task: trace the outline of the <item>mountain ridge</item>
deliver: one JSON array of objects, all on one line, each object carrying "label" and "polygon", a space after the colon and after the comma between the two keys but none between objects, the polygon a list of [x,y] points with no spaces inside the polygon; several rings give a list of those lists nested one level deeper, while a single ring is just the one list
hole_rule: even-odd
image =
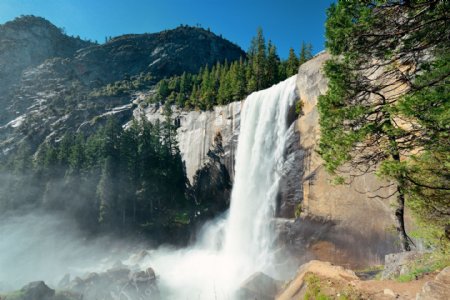
[{"label": "mountain ridge", "polygon": [[[5,109],[0,112],[0,153],[8,153],[24,141],[29,142],[32,152],[47,138],[55,139],[66,131],[76,132],[82,124],[86,123],[118,106],[131,105],[132,95],[123,95],[90,97],[94,90],[115,82],[145,75],[145,83],[148,89],[160,79],[185,72],[197,72],[201,67],[225,61],[231,62],[246,56],[245,52],[235,44],[203,28],[184,26],[155,33],[127,34],[112,38],[103,44],[97,44],[66,35],[64,31],[43,18],[32,16],[22,16],[0,26],[0,78],[3,84],[0,88],[0,103]],[[132,110],[123,111],[123,123],[132,116]]]}]

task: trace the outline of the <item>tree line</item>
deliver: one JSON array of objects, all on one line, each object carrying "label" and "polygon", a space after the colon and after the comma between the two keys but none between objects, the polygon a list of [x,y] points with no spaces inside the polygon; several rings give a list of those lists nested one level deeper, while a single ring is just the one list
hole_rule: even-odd
[{"label": "tree line", "polygon": [[87,229],[93,232],[127,232],[131,230],[141,232],[152,232],[154,237],[183,226],[189,226],[197,205],[188,195],[188,183],[176,140],[176,128],[170,118],[170,107],[167,107],[166,120],[152,124],[144,118],[139,123],[134,120],[126,130],[113,118],[109,119],[103,127],[88,137],[80,133],[76,134],[68,133],[55,143],[44,142],[33,156],[26,144],[22,145],[13,158],[1,166],[3,180],[0,184],[0,205],[3,212],[28,206],[41,207],[52,210],[61,210],[70,213]]},{"label": "tree line", "polygon": [[235,101],[243,100],[246,96],[255,91],[267,88],[297,73],[300,65],[312,58],[312,45],[303,41],[299,56],[296,55],[295,51],[291,48],[287,59],[283,61],[278,57],[276,46],[270,41],[266,44],[262,29],[258,29],[257,35],[253,39],[246,58],[242,58],[238,61],[219,63],[213,66],[206,66],[200,69],[198,74],[184,73],[180,76],[175,76],[161,80],[157,83],[156,93],[148,98],[148,102],[168,102],[182,108],[192,109],[209,110],[216,105],[223,105]]}]

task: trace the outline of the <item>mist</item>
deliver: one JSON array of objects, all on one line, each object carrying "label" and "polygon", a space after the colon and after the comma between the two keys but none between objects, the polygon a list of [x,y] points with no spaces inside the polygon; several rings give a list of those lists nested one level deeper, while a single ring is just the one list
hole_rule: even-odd
[{"label": "mist", "polygon": [[18,289],[27,283],[34,281],[43,280],[50,286],[56,287],[61,279],[67,274],[73,276],[82,276],[90,272],[97,272],[106,270],[119,260],[124,258],[136,246],[126,242],[109,237],[86,238],[84,232],[80,229],[75,221],[65,214],[52,214],[42,211],[4,216],[0,222],[0,286],[3,291]]}]

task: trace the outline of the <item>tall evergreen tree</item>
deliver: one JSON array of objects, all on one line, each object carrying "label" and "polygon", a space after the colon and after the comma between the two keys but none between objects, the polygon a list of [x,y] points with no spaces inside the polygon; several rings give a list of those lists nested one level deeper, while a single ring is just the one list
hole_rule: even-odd
[{"label": "tall evergreen tree", "polygon": [[312,58],[313,57],[312,52],[312,46],[310,43],[306,43],[303,41],[302,43],[300,52],[299,57],[299,65],[301,65]]},{"label": "tall evergreen tree", "polygon": [[[434,186],[413,170],[422,167],[425,161],[449,165],[449,156],[441,156],[443,149],[450,150],[448,142],[448,114],[439,112],[448,106],[448,61],[449,37],[448,14],[450,4],[446,1],[338,1],[329,8],[326,26],[327,47],[334,56],[325,66],[325,72],[329,80],[329,89],[326,95],[320,98],[319,105],[321,131],[320,152],[326,163],[326,167],[333,172],[338,172],[341,165],[348,163],[356,170],[367,172],[377,170],[380,175],[391,180],[396,186],[396,207],[395,212],[396,226],[403,250],[411,250],[411,243],[405,229],[404,216],[405,201],[417,188],[428,193],[441,195],[448,190],[448,170],[441,169]],[[418,201],[433,201],[431,196]],[[425,150],[422,154],[413,154],[421,149]],[[449,221],[449,212],[443,211]]]},{"label": "tall evergreen tree", "polygon": [[297,57],[293,48],[290,48],[289,53],[289,54],[286,65],[286,75],[289,77],[294,75],[298,73],[299,61]]}]

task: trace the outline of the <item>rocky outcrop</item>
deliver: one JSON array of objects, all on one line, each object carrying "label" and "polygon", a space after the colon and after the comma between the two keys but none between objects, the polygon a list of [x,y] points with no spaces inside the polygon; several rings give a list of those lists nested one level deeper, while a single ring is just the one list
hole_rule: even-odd
[{"label": "rocky outcrop", "polygon": [[151,34],[128,34],[114,38],[106,43],[83,49],[77,53],[73,60],[73,64],[77,70],[77,74],[86,84],[97,83],[106,83],[124,79],[124,76],[136,75],[142,72],[149,72],[158,79],[187,72],[194,73],[198,72],[199,68],[206,65],[213,65],[220,61],[234,61],[246,55],[239,47],[207,30],[201,28],[188,26],[181,26],[175,29]]},{"label": "rocky outcrop", "polygon": [[208,211],[203,212],[203,217],[214,217],[225,211],[229,207],[232,183],[227,169],[224,163],[224,151],[222,141],[222,136],[219,131],[214,139],[213,148],[208,153],[208,157],[209,159],[201,169],[197,171],[193,179],[192,193],[195,202],[199,205],[207,208]]},{"label": "rocky outcrop", "polygon": [[91,300],[100,299],[126,299],[135,300],[147,298],[155,299],[159,299],[159,290],[157,286],[155,272],[151,267],[144,270],[133,270],[126,266],[120,263],[105,272],[87,274],[83,277],[77,277],[71,281],[70,278],[64,278],[58,287],[73,294],[80,295],[81,299]]},{"label": "rocky outcrop", "polygon": [[416,295],[416,300],[445,300],[449,298],[450,294],[450,267],[447,267],[436,276],[435,280],[430,281],[425,284],[420,292]]},{"label": "rocky outcrop", "polygon": [[424,257],[425,252],[413,251],[408,252],[404,252],[396,253],[389,254],[385,256],[385,269],[383,270],[382,277],[384,279],[393,279],[408,273],[412,271],[412,264],[417,261]]},{"label": "rocky outcrop", "polygon": [[18,116],[15,111],[15,107],[10,106],[15,102],[27,102],[21,105],[31,105],[31,101],[27,101],[27,99],[15,99],[15,91],[20,88],[20,78],[25,70],[36,67],[48,59],[57,57],[62,58],[72,57],[79,49],[91,46],[93,43],[65,35],[62,29],[58,28],[43,18],[31,16],[23,16],[0,26],[0,80],[2,84],[0,86],[0,104],[2,107],[0,114],[0,124],[10,121]]},{"label": "rocky outcrop", "polygon": [[447,300],[450,296],[450,267],[447,267],[439,273],[434,280],[429,281],[425,284],[420,292],[416,295],[416,300]]},{"label": "rocky outcrop", "polygon": [[301,266],[298,271],[294,279],[289,282],[276,298],[276,300],[280,300],[303,299],[307,290],[308,286],[306,280],[307,274],[313,274],[317,276],[325,277],[329,280],[334,280],[344,282],[349,282],[358,280],[358,278],[353,271],[345,269],[339,266],[334,266],[327,262],[317,261],[313,260]]}]

